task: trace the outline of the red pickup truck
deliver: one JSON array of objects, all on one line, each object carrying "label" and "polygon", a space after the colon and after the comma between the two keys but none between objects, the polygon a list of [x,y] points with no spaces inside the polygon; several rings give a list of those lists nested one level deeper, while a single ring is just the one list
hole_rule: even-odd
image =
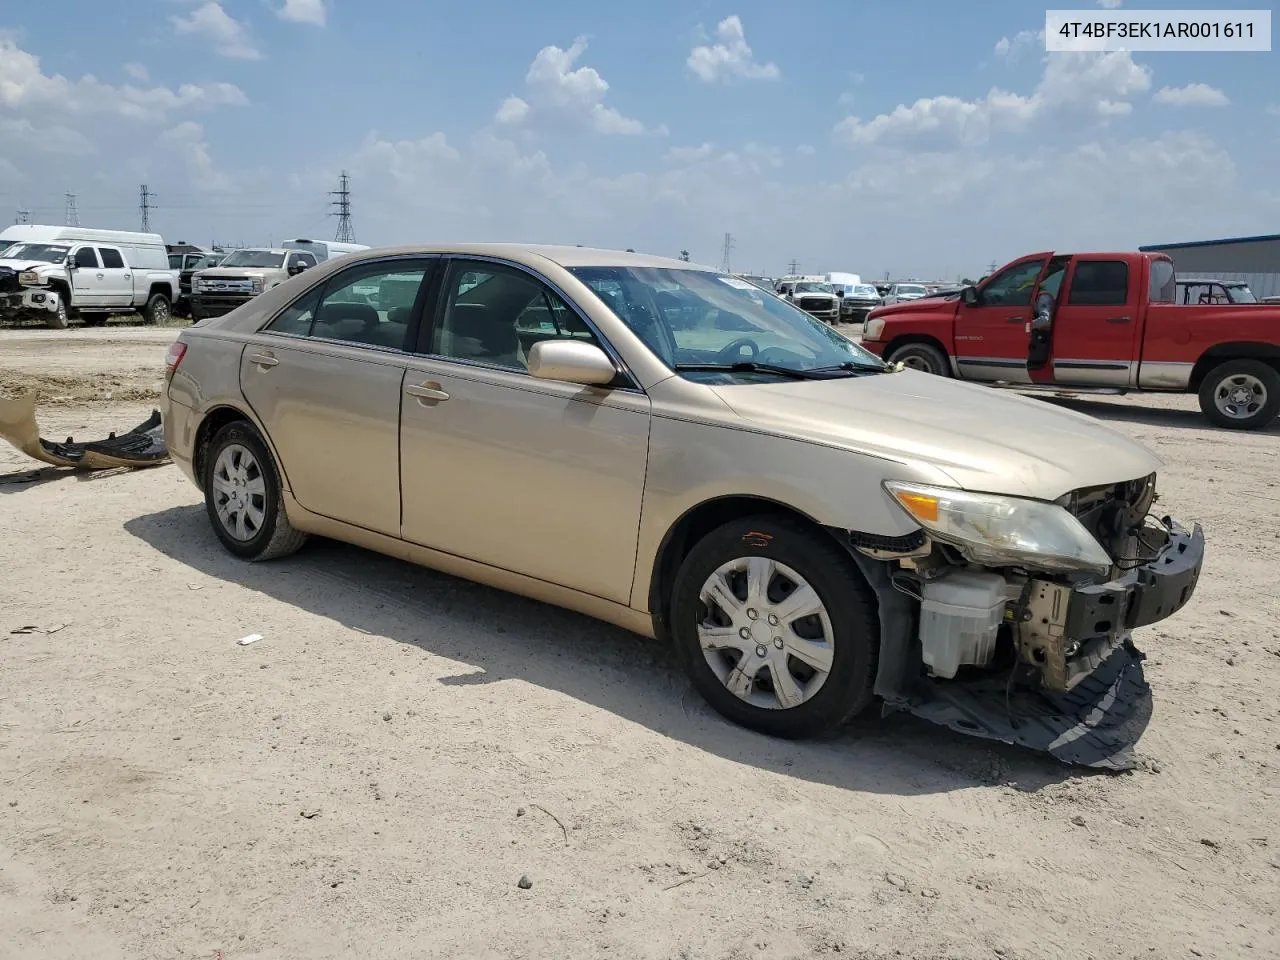
[{"label": "red pickup truck", "polygon": [[1204,416],[1221,427],[1252,430],[1268,425],[1280,411],[1280,307],[1255,304],[1178,305],[1174,264],[1165,254],[1136,252],[1063,254],[1044,252],[1027,255],[1004,266],[979,284],[951,294],[878,307],[868,313],[861,344],[887,360],[935,374],[1020,388],[1117,394],[1146,391],[1197,393]]}]

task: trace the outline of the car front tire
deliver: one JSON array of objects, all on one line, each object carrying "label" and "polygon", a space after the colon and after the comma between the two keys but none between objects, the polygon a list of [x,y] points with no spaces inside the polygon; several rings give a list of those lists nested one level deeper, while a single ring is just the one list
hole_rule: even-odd
[{"label": "car front tire", "polygon": [[910,343],[895,349],[887,359],[891,363],[902,362],[907,368],[941,376],[950,376],[950,365],[945,353],[933,345],[925,343]]},{"label": "car front tire", "polygon": [[278,470],[264,440],[253,425],[243,420],[225,425],[214,435],[204,458],[202,479],[208,517],[218,538],[232,554],[251,561],[261,561],[282,557],[297,551],[308,536],[292,527],[284,509]]},{"label": "car front tire", "polygon": [[836,729],[871,704],[879,646],[879,625],[875,598],[850,556],[828,536],[791,519],[763,515],[732,521],[709,534],[693,547],[678,571],[670,604],[671,631],[680,661],[694,685],[711,706],[728,719],[761,733],[786,738],[810,737]]}]

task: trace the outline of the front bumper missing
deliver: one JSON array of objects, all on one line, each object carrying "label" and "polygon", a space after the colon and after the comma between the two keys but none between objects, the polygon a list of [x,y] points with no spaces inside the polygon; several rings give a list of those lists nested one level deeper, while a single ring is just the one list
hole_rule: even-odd
[{"label": "front bumper missing", "polygon": [[1165,517],[1168,539],[1152,560],[1107,583],[1063,589],[1056,629],[1048,629],[1036,615],[1035,649],[1019,648],[1025,662],[1010,668],[1015,672],[973,680],[929,681],[899,705],[918,716],[960,732],[1043,750],[1065,763],[1114,770],[1131,769],[1137,762],[1135,747],[1152,715],[1152,694],[1141,667],[1145,656],[1132,644],[1131,630],[1168,618],[1186,605],[1193,593],[1203,564],[1204,536],[1199,524],[1189,531]]},{"label": "front bumper missing", "polygon": [[98,470],[126,467],[142,467],[156,465],[168,460],[159,411],[154,409],[149,419],[122,434],[113,433],[105,440],[77,443],[70,438],[64,443],[51,442],[40,437],[35,415],[35,395],[28,394],[14,399],[0,399],[0,437],[22,452],[35,459],[54,466]]}]

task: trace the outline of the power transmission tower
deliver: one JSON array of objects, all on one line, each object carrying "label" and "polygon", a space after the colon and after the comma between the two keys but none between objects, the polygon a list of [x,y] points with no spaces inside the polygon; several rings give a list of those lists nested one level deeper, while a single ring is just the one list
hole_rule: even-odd
[{"label": "power transmission tower", "polygon": [[682,249],[679,254],[679,258],[681,261],[688,262],[690,261],[690,253],[687,249]]},{"label": "power transmission tower", "polygon": [[65,193],[65,225],[76,227],[80,226],[80,222],[76,202],[76,195],[73,193]]},{"label": "power transmission tower", "polygon": [[148,185],[143,184],[140,188],[141,231],[145,233],[150,232],[150,212],[153,207],[155,198],[155,194],[150,191]]},{"label": "power transmission tower", "polygon": [[355,242],[351,219],[351,195],[349,187],[350,177],[345,169],[340,176],[340,188],[330,194],[338,198],[330,204],[336,208],[336,213],[331,214],[338,217],[338,227],[334,241],[349,243]]},{"label": "power transmission tower", "polygon": [[20,208],[16,212],[14,223],[17,224],[29,224],[31,215],[29,210]]},{"label": "power transmission tower", "polygon": [[731,273],[731,252],[734,246],[733,238],[729,232],[724,233],[723,248],[722,272],[727,273]]},{"label": "power transmission tower", "polygon": [[789,274],[793,276],[797,276],[799,264],[797,260],[792,259],[788,265],[789,269]]}]

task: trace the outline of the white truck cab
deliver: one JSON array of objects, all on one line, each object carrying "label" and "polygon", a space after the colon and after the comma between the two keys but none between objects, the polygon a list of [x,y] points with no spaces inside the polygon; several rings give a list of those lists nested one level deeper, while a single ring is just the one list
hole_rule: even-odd
[{"label": "white truck cab", "polygon": [[165,244],[160,235],[130,232],[30,224],[8,226],[0,235],[0,319],[41,320],[49,327],[63,329],[78,315],[86,326],[103,325],[111,314],[141,312],[145,323],[166,322],[179,290],[178,271],[169,269]]}]

